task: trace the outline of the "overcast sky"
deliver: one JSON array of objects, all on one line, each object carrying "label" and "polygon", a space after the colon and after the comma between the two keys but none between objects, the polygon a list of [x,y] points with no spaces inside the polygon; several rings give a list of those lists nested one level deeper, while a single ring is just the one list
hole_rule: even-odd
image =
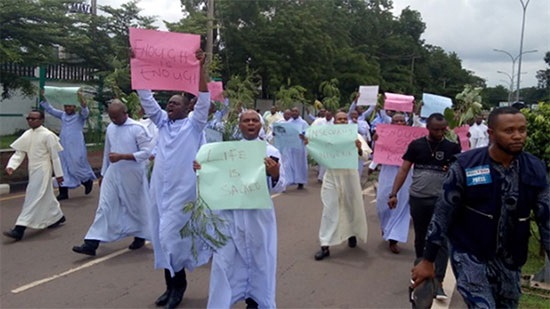
[{"label": "overcast sky", "polygon": [[[465,69],[470,70],[487,81],[488,86],[503,85],[508,88],[510,84],[510,76],[512,72],[512,59],[504,53],[492,51],[498,49],[506,51],[516,58],[519,54],[519,48],[523,10],[520,0],[393,0],[394,6],[394,15],[398,16],[403,8],[407,6],[421,13],[423,21],[426,25],[426,29],[422,37],[426,44],[436,45],[441,47],[448,52],[453,51],[457,53]],[[536,86],[536,71],[545,68],[544,57],[545,52],[550,50],[550,0],[530,0],[527,7],[523,47],[523,51],[539,50],[535,53],[524,53],[522,59],[521,87]],[[182,16],[179,0],[141,0],[138,4],[144,15],[155,15],[159,17],[158,27],[164,28],[161,19],[173,22],[179,20]],[[98,5],[109,5],[116,7],[128,1],[122,0],[98,0]],[[503,71],[509,75],[501,74],[496,71]],[[514,88],[517,81],[514,76]],[[516,75],[518,61],[516,61]]]}]

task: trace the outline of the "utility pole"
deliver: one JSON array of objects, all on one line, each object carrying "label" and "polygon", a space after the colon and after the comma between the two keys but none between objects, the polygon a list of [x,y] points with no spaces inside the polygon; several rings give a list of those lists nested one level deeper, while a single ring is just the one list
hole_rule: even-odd
[{"label": "utility pole", "polygon": [[517,86],[516,98],[516,102],[519,102],[520,92],[520,76],[522,60],[523,48],[524,31],[525,25],[525,20],[526,10],[530,0],[527,0],[525,3],[524,0],[520,0],[523,10],[522,25],[520,43],[519,58],[518,65]]},{"label": "utility pole", "polygon": [[207,31],[206,52],[206,59],[208,63],[211,63],[213,55],[213,31],[214,9],[214,0],[208,0],[207,3]]}]

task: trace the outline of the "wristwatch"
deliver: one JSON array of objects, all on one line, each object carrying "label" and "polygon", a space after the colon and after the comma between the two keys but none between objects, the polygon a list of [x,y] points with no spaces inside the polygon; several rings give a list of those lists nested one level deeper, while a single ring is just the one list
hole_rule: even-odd
[{"label": "wristwatch", "polygon": [[390,193],[388,197],[389,198],[397,197],[395,196],[398,194],[395,193]]}]

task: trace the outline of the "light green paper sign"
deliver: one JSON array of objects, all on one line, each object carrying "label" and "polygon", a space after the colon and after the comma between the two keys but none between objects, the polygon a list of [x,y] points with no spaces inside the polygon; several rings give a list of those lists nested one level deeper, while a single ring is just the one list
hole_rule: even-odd
[{"label": "light green paper sign", "polygon": [[272,204],[267,185],[264,159],[266,155],[266,143],[261,141],[236,141],[234,142],[220,142],[205,144],[199,149],[195,160],[201,165],[198,175],[199,194],[212,210],[233,209],[248,209],[271,208]]},{"label": "light green paper sign", "polygon": [[358,129],[357,124],[340,124],[336,125],[332,125],[310,126],[305,133],[309,141],[307,147],[308,152],[317,163],[331,169],[352,169],[358,167],[358,152],[354,141],[357,139]]},{"label": "light green paper sign", "polygon": [[80,87],[62,87],[44,86],[44,94],[47,100],[50,104],[54,106],[73,105],[80,105],[78,99],[77,93]]}]

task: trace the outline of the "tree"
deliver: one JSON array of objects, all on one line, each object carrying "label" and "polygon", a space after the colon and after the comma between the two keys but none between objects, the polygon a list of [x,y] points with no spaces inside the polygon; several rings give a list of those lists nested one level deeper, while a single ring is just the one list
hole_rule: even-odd
[{"label": "tree", "polygon": [[547,68],[542,70],[537,71],[538,88],[544,90],[545,94],[545,96],[541,99],[550,102],[550,51],[547,51],[544,58],[545,63]]},{"label": "tree", "polygon": [[[78,1],[38,0],[1,0],[0,5],[0,22],[1,26],[0,37],[0,63],[5,64],[11,63],[26,66],[35,67],[43,64],[57,61],[57,47],[67,42],[66,34],[71,32],[74,28],[75,20],[72,15],[66,14],[67,5]],[[3,65],[0,69],[0,82],[3,88],[2,99],[8,98],[13,90],[20,88],[25,95],[31,95],[36,91],[29,80],[7,70]]]},{"label": "tree", "polygon": [[500,102],[507,102],[509,94],[508,89],[501,85],[494,87],[488,87],[483,89],[481,94],[483,99],[483,106],[485,109],[489,109],[492,107],[498,107]]}]

